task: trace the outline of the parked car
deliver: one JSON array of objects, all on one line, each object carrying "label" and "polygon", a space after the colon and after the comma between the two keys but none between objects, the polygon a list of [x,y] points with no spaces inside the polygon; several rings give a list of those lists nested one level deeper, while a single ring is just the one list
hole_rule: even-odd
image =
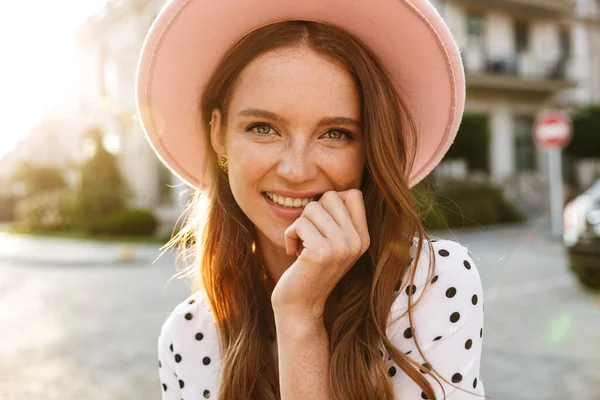
[{"label": "parked car", "polygon": [[564,212],[564,221],[563,240],[567,250],[570,267],[583,286],[594,289],[600,289],[600,179],[598,179],[586,190],[566,205]]}]

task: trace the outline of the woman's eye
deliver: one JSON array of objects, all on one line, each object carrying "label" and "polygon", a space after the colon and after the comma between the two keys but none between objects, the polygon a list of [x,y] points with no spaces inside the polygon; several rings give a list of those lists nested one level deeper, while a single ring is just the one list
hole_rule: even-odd
[{"label": "woman's eye", "polygon": [[334,130],[327,132],[326,135],[329,135],[329,139],[336,140],[348,140],[352,139],[352,135],[351,135],[347,132],[340,130]]},{"label": "woman's eye", "polygon": [[265,135],[269,134],[271,129],[272,129],[271,126],[263,124],[252,124],[246,128],[246,131],[253,131],[261,135]]},{"label": "woman's eye", "polygon": [[[270,125],[261,123],[257,123],[247,126],[245,130],[248,132],[252,131],[259,135],[267,136],[273,133],[273,129]],[[325,133],[327,139],[338,141],[345,141],[350,140],[354,137],[350,133],[343,130],[332,130]]]}]

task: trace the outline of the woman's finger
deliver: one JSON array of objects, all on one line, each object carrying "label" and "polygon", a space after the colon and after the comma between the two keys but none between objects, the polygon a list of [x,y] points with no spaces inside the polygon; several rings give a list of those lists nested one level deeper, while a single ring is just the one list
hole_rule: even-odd
[{"label": "woman's finger", "polygon": [[354,225],[351,217],[349,211],[348,211],[344,202],[338,193],[334,191],[329,191],[324,193],[319,201],[322,206],[331,216],[342,230],[350,229]]},{"label": "woman's finger", "polygon": [[337,193],[344,202],[353,222],[354,226],[361,237],[367,244],[370,243],[364,200],[362,192],[357,189],[353,189],[339,192]]},{"label": "woman's finger", "polygon": [[301,216],[293,222],[285,231],[284,235],[284,239],[286,250],[286,254],[290,255],[295,254],[302,249],[302,243],[304,243],[304,248],[315,244],[319,240],[325,240],[319,231],[307,218]]},{"label": "woman's finger", "polygon": [[[319,202],[313,201],[306,205],[303,211],[302,216],[309,220],[318,230],[323,237],[330,240],[338,238],[342,233],[341,228],[329,211],[325,209],[323,205]],[[345,207],[341,201],[340,199],[341,207]]]}]

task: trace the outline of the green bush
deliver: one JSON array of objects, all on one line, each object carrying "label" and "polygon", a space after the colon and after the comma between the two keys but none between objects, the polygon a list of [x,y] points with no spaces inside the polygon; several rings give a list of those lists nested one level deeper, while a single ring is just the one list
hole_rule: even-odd
[{"label": "green bush", "polygon": [[45,193],[29,198],[21,200],[17,203],[16,210],[16,225],[19,230],[31,232],[52,231],[58,231],[71,229],[74,221],[74,200],[70,192],[61,190]]},{"label": "green bush", "polygon": [[464,113],[458,132],[455,139],[444,158],[445,160],[456,159],[464,159],[467,163],[468,169],[472,171],[477,170],[485,172],[489,172],[489,142],[490,138],[488,117],[483,115],[479,115]]},{"label": "green bush", "polygon": [[504,223],[522,222],[525,217],[504,197],[502,189],[489,184],[480,182],[452,180],[436,186],[429,184],[418,185],[416,189],[416,196],[421,208],[422,219],[426,228],[431,230],[458,227],[483,226]]},{"label": "green bush", "polygon": [[572,139],[564,151],[566,155],[579,159],[590,158],[597,158],[600,154],[600,136],[598,133],[600,130],[600,103],[593,104],[583,107],[576,111],[572,117],[573,129],[573,135]]},{"label": "green bush", "polygon": [[96,234],[122,236],[137,236],[154,235],[158,226],[158,222],[155,216],[149,211],[141,209],[125,209],[117,212],[110,215],[95,226],[92,233]]}]

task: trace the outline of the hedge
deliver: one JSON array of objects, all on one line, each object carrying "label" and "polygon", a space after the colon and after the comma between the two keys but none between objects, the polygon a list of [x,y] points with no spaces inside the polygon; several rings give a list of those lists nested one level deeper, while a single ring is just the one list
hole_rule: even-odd
[{"label": "hedge", "polygon": [[522,222],[525,218],[512,203],[505,198],[502,189],[488,183],[459,180],[452,180],[438,185],[424,184],[416,188],[416,194],[421,210],[422,219],[426,228],[432,230],[459,227],[484,226],[503,223],[513,223]]},{"label": "hedge", "polygon": [[72,229],[74,221],[74,212],[75,202],[73,196],[68,191],[58,190],[41,194],[34,197],[24,199],[19,201],[16,207],[16,224],[19,230],[26,231],[59,231]]},{"label": "hedge", "polygon": [[135,236],[154,235],[158,226],[158,220],[150,211],[141,209],[123,209],[112,214],[96,225],[91,233],[96,234],[122,236]]}]

